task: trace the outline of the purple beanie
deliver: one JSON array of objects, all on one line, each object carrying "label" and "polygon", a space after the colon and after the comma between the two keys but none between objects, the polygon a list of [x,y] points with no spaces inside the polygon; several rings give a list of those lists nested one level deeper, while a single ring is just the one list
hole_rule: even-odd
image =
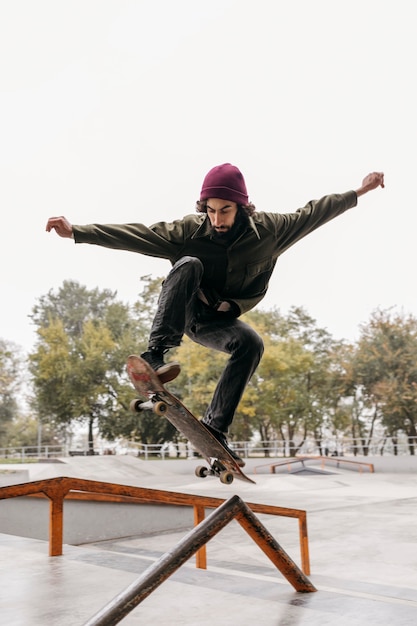
[{"label": "purple beanie", "polygon": [[210,198],[218,198],[241,204],[248,204],[248,196],[245,181],[242,174],[238,168],[229,163],[225,163],[214,167],[207,173],[203,182],[200,197],[201,201]]}]

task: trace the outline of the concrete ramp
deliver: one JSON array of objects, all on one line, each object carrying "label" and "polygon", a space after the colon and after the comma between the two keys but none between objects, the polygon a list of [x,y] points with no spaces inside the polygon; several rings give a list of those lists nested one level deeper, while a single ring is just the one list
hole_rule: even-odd
[{"label": "concrete ramp", "polygon": [[[132,485],[139,485],[143,477],[151,477],[165,474],[170,464],[169,462],[147,461],[128,455],[119,456],[107,455],[98,456],[66,457],[59,459],[14,465],[12,471],[10,465],[0,465],[0,470],[3,470],[3,480],[7,481],[7,471],[11,478],[16,471],[23,472],[26,478],[20,482],[40,480],[64,476],[70,477]],[[5,482],[1,484],[19,484],[15,482]]]}]

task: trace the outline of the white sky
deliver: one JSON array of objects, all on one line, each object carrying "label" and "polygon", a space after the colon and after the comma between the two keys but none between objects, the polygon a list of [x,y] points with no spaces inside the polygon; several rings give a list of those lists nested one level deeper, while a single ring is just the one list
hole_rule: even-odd
[{"label": "white sky", "polygon": [[357,188],[366,174],[377,169],[385,172],[387,186],[361,198],[357,207],[303,240],[279,259],[263,308],[279,307],[284,314],[291,305],[300,305],[336,338],[357,339],[360,323],[367,322],[373,309],[392,307],[417,316],[414,288],[416,210],[415,193],[416,106],[415,67],[417,52],[413,3],[408,0],[155,0],[0,0],[0,201],[3,236],[0,248],[1,280],[0,337],[30,350],[36,340],[28,317],[37,299],[71,278],[88,287],[117,289],[119,299],[133,302],[141,288],[139,277],[149,273],[160,277],[170,269],[167,261],[75,243],[44,232],[48,216],[64,214],[72,223],[169,221],[193,212],[204,175],[214,165],[230,160],[245,174],[250,197],[259,210],[288,212],[324,194]]}]

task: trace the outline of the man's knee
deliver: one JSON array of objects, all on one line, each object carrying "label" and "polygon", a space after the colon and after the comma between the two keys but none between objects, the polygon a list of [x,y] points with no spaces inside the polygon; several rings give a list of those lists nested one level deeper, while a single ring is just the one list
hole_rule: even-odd
[{"label": "man's knee", "polygon": [[173,306],[172,298],[176,298],[176,304],[184,297],[187,301],[193,296],[200,286],[204,270],[202,262],[198,258],[190,256],[183,256],[174,264],[171,270],[163,282],[160,299],[160,304],[170,293],[170,305]]},{"label": "man's knee", "polygon": [[249,354],[251,358],[259,361],[263,355],[264,349],[264,343],[260,335],[253,329],[249,326],[246,326],[245,330],[241,337],[240,347],[249,357]]},{"label": "man's knee", "polygon": [[173,265],[173,270],[177,270],[193,272],[197,274],[202,276],[204,268],[202,262],[197,257],[189,256],[183,256]]},{"label": "man's knee", "polygon": [[253,354],[258,356],[259,360],[262,358],[264,351],[264,344],[263,340],[260,335],[254,331],[252,331],[252,337],[251,341],[252,349]]},{"label": "man's knee", "polygon": [[189,285],[195,284],[198,285],[201,281],[203,275],[204,269],[202,262],[198,258],[190,256],[184,256],[175,262],[171,270],[163,282],[163,287],[166,289],[175,285],[179,286],[180,284]]}]

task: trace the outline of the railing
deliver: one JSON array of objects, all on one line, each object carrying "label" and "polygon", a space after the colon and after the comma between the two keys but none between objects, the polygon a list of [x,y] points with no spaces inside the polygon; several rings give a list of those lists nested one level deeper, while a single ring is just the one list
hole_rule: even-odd
[{"label": "railing", "polygon": [[[292,458],[291,451],[297,450],[299,455],[312,455],[346,457],[354,457],[358,455],[377,456],[410,455],[412,449],[417,451],[417,438],[402,434],[394,441],[388,437],[373,437],[371,441],[362,446],[358,439],[346,438],[331,441],[327,439],[320,442],[308,438],[298,450],[299,441],[283,441],[279,440],[254,442],[250,441],[231,442],[232,447],[244,458],[273,457]],[[117,447],[102,442],[95,447],[94,454],[125,454],[134,455],[146,460],[154,458],[164,459],[169,458],[185,458],[193,456],[195,452],[189,443],[182,442],[178,443],[168,442],[161,444],[147,444],[126,441]],[[88,455],[94,453],[85,447],[79,450],[75,449],[69,449],[67,445],[35,445],[31,446],[0,448],[0,458],[22,463],[29,460],[39,458],[51,458],[81,455]]]},{"label": "railing", "polygon": [[67,456],[67,447],[62,445],[35,445],[33,446],[12,446],[0,448],[0,458],[11,460],[14,462],[18,462],[23,463],[27,460],[41,458],[55,458],[65,456]]},{"label": "railing", "polygon": [[322,469],[327,463],[334,464],[338,467],[344,464],[357,469],[362,473],[362,468],[367,467],[370,473],[374,473],[374,464],[350,459],[347,459],[343,457],[331,457],[323,456],[303,455],[299,460],[320,460]]},{"label": "railing", "polygon": [[[200,524],[205,519],[205,509],[218,507],[224,503],[224,499],[173,492],[74,478],[60,477],[49,479],[2,487],[0,489],[0,499],[27,496],[40,496],[47,497],[50,501],[49,528],[49,556],[61,556],[63,552],[63,525],[64,499],[91,500],[113,502],[145,503],[154,504],[162,503],[172,505],[193,507],[194,513],[194,525]],[[247,503],[248,507],[255,513],[265,514],[288,517],[298,519],[301,560],[301,568],[305,575],[310,575],[310,566],[306,511],[302,510],[255,503]],[[204,544],[196,553],[196,566],[203,569],[207,567],[206,549]]]},{"label": "railing", "polygon": [[294,458],[282,460],[282,461],[259,465],[254,468],[254,473],[256,474],[258,469],[265,467],[269,467],[270,473],[276,473],[276,469],[283,466],[287,466],[288,472],[291,472],[291,466],[295,464],[300,464],[305,468],[305,461],[321,461],[321,468],[324,469],[326,463],[334,463],[338,467],[342,464],[346,464],[353,468],[358,469],[362,474],[362,467],[367,467],[370,472],[374,474],[374,465],[371,463],[349,459],[342,457],[332,457],[312,455],[302,455]]},{"label": "railing", "polygon": [[[296,439],[292,441],[284,441],[280,440],[255,442],[251,441],[243,441],[231,442],[232,447],[244,458],[255,457],[275,457],[292,458],[291,451],[297,450],[299,455],[311,455],[342,456],[354,457],[358,455],[378,456],[411,455],[410,446],[414,445],[417,451],[417,438],[408,438],[402,433],[394,443],[390,437],[374,437],[364,445],[357,439],[343,437],[337,440],[326,439],[319,442],[311,438],[306,440],[299,449],[300,442]],[[187,444],[145,444],[130,442],[126,442],[125,451],[129,454],[134,454],[146,460],[157,457],[162,458],[173,457],[184,458],[193,455],[192,447]]]},{"label": "railing", "polygon": [[291,466],[295,464],[300,464],[304,466],[304,458],[288,458],[279,462],[275,462],[259,465],[254,468],[254,473],[256,474],[258,469],[265,467],[269,467],[270,473],[276,473],[276,467],[286,466],[289,473],[291,470]]},{"label": "railing", "polygon": [[170,552],[165,554],[154,564],[146,570],[143,574],[88,621],[84,626],[112,626],[120,622],[124,617],[147,597],[194,554],[230,522],[235,518],[257,544],[298,592],[313,592],[317,590],[255,516],[250,508],[237,496],[233,496],[214,511],[203,521],[186,535]]}]

